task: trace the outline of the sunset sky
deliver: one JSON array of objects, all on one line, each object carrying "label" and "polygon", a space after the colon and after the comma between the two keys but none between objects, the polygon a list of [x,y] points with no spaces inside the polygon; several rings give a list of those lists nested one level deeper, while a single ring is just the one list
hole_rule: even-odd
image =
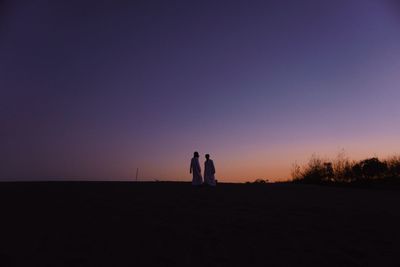
[{"label": "sunset sky", "polygon": [[4,0],[0,5],[0,180],[133,180],[138,167],[140,180],[190,180],[189,164],[194,150],[199,151],[203,162],[205,153],[210,153],[215,163],[219,180],[233,182],[264,178],[280,180],[289,178],[292,162],[305,163],[314,152],[324,157],[333,157],[344,148],[350,158],[358,159],[374,156],[384,157],[400,153],[400,3],[395,0],[292,0],[166,1],[162,0],[124,1],[84,1]]}]

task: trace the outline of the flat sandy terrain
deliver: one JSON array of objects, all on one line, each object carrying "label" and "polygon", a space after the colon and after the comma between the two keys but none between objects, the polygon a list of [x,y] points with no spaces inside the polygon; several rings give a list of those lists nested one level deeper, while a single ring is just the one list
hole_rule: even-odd
[{"label": "flat sandy terrain", "polygon": [[203,266],[400,266],[400,191],[326,187],[287,184],[249,185],[222,184],[215,188],[192,188],[189,183],[0,183],[0,190],[0,250],[1,266]]}]

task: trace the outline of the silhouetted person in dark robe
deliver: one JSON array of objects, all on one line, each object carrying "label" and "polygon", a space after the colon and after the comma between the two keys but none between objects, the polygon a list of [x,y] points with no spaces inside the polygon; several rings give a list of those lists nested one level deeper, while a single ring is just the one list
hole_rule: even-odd
[{"label": "silhouetted person in dark robe", "polygon": [[214,164],[212,160],[211,161],[210,156],[211,155],[207,154],[205,155],[206,159],[204,166],[204,183],[207,185],[211,186],[215,186],[216,185],[215,174],[216,173]]},{"label": "silhouetted person in dark robe", "polygon": [[199,160],[199,154],[198,152],[194,152],[194,155],[192,159],[191,160],[190,169],[190,173],[192,173],[193,174],[192,185],[199,186],[197,185],[202,185],[203,181],[201,173],[201,170]]}]

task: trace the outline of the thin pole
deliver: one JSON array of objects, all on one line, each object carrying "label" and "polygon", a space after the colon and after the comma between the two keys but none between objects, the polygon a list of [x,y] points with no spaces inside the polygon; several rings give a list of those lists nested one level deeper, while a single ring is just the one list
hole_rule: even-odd
[{"label": "thin pole", "polygon": [[138,179],[139,168],[137,168],[136,173],[136,183]]}]

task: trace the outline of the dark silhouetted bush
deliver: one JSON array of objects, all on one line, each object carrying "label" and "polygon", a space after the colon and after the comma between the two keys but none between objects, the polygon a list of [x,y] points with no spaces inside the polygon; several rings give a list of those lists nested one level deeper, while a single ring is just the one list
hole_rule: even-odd
[{"label": "dark silhouetted bush", "polygon": [[307,165],[301,170],[300,166],[296,164],[293,167],[292,172],[292,176],[294,180],[298,182],[313,183],[320,183],[333,180],[334,178],[334,173],[333,164],[330,162],[326,162],[315,155],[313,155]]},{"label": "dark silhouetted bush", "polygon": [[387,171],[389,176],[395,178],[400,178],[400,156],[394,156],[386,160],[387,168],[388,169]]},{"label": "dark silhouetted bush", "polygon": [[269,182],[268,179],[257,179],[252,183],[255,184],[265,184]]}]

